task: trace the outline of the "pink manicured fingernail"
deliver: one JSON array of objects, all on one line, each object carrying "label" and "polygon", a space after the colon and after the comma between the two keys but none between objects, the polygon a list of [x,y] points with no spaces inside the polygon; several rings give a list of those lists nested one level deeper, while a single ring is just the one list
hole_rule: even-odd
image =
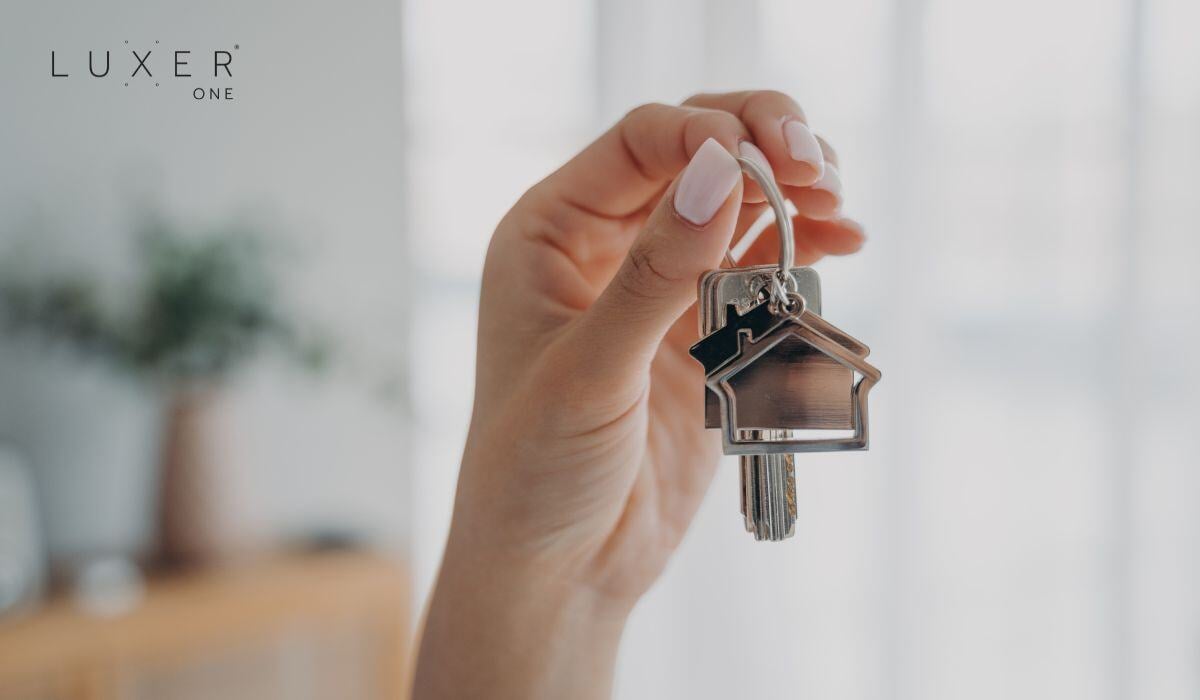
[{"label": "pink manicured fingernail", "polygon": [[774,180],[774,173],[772,168],[764,153],[754,144],[747,141],[741,141],[738,146],[739,154],[743,157],[755,161]]},{"label": "pink manicured fingernail", "polygon": [[809,164],[819,174],[823,171],[824,161],[819,142],[806,124],[796,119],[790,119],[783,124],[783,135],[792,159]]},{"label": "pink manicured fingernail", "polygon": [[834,195],[840,204],[842,197],[842,184],[839,171],[835,166],[830,163],[825,163],[824,172],[818,181],[811,186],[813,189],[822,190]]},{"label": "pink manicured fingernail", "polygon": [[710,138],[701,145],[682,174],[675,192],[673,202],[676,212],[684,219],[695,225],[706,225],[721,207],[741,177],[741,169],[737,162],[718,142]]}]

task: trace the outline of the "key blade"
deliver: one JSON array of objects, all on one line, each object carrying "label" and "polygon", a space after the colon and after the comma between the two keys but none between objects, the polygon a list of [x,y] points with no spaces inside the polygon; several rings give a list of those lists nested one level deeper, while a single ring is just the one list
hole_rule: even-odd
[{"label": "key blade", "polygon": [[[740,455],[739,460],[742,483],[741,501],[745,527],[759,541],[781,541],[794,536],[797,513],[794,456],[789,454]],[[752,437],[758,439],[772,439],[780,436],[765,433],[773,433],[782,431],[749,431]]]}]

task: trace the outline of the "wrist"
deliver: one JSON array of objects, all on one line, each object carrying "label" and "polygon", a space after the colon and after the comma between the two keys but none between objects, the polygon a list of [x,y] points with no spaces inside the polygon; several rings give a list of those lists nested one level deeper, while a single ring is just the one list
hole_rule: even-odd
[{"label": "wrist", "polygon": [[459,697],[556,697],[609,698],[618,645],[633,602],[608,596],[568,573],[569,566],[477,547],[452,533],[427,616],[417,674],[416,698]]}]

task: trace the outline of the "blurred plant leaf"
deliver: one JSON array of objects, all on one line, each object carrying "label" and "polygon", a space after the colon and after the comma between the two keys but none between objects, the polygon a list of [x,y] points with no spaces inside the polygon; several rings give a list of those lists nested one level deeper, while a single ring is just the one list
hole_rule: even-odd
[{"label": "blurred plant leaf", "polygon": [[30,281],[15,269],[0,273],[0,319],[9,330],[35,334],[46,340],[70,346],[82,354],[99,357],[136,374],[171,381],[222,378],[270,346],[311,371],[324,368],[330,349],[310,332],[306,336],[280,308],[264,239],[252,232],[229,227],[201,236],[185,236],[162,217],[149,218],[138,235],[138,253],[142,277],[132,307],[124,314],[105,313],[99,304],[94,281],[83,275]]}]

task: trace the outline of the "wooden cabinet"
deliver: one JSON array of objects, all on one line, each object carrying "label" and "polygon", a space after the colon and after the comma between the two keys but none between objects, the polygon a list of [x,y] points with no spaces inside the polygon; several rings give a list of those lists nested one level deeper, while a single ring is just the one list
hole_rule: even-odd
[{"label": "wooden cabinet", "polygon": [[153,581],[139,607],[117,618],[99,618],[83,614],[67,601],[54,601],[29,616],[0,621],[0,700],[236,700],[399,699],[407,696],[411,623],[408,579],[401,567],[386,559],[364,554],[341,553],[287,557],[257,564]]}]

